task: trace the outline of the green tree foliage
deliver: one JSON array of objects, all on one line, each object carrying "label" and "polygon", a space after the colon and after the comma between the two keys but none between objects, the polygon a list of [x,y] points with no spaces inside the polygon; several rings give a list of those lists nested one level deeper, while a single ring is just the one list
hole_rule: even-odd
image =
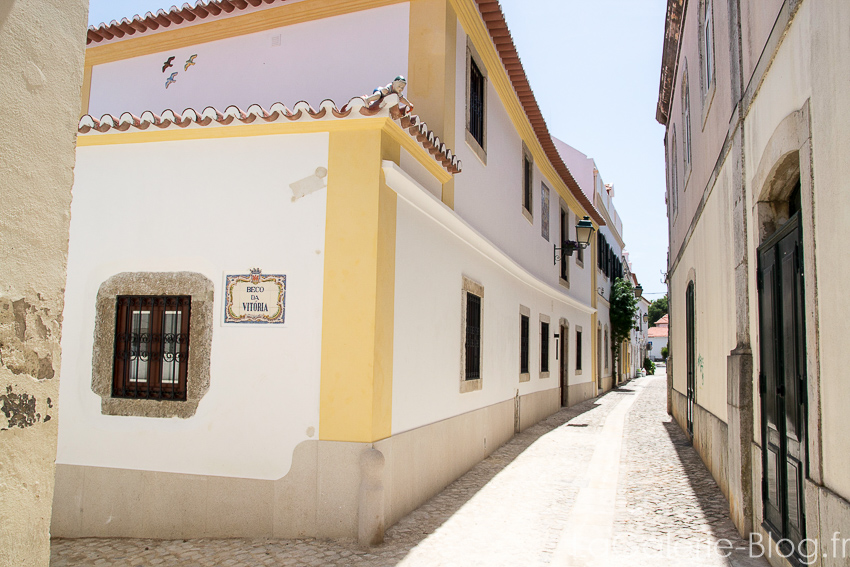
[{"label": "green tree foliage", "polygon": [[666,294],[663,297],[656,300],[651,303],[648,310],[649,320],[649,327],[655,326],[655,323],[668,312],[668,298]]},{"label": "green tree foliage", "polygon": [[661,356],[666,363],[666,361],[669,355],[669,351],[668,347],[662,347],[661,352]]},{"label": "green tree foliage", "polygon": [[654,362],[652,361],[647,357],[644,361],[644,366],[643,366],[647,373],[647,375],[654,375],[656,370],[656,366]]},{"label": "green tree foliage", "polygon": [[630,337],[630,333],[635,324],[635,318],[638,308],[638,301],[635,295],[633,286],[630,282],[622,278],[616,278],[611,290],[610,301],[610,310],[609,314],[611,326],[612,347],[615,363],[619,360],[620,344]]}]

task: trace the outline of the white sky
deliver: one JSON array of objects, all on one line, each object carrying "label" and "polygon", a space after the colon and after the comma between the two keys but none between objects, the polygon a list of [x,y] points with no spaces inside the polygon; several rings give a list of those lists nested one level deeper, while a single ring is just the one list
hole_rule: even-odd
[{"label": "white sky", "polygon": [[[655,120],[666,5],[666,0],[501,0],[502,7],[529,80],[551,133],[595,160],[604,181],[615,185],[615,206],[623,221],[624,239],[634,268],[649,300],[656,299],[666,291],[660,275],[666,270],[667,224],[664,200],[665,186],[663,128]],[[161,0],[90,0],[89,23],[93,25],[172,6]]]}]

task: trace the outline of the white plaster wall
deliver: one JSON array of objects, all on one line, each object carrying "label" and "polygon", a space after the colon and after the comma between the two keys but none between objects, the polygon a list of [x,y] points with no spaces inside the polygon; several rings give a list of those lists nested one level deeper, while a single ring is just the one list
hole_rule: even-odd
[{"label": "white plaster wall", "polygon": [[696,402],[721,420],[726,421],[727,400],[726,385],[727,356],[736,345],[732,218],[728,213],[733,183],[733,168],[727,165],[720,173],[716,184],[706,204],[699,222],[678,266],[671,276],[670,291],[670,328],[677,338],[673,345],[674,387],[681,393],[685,393],[687,376],[685,295],[691,273],[695,278],[696,358]]},{"label": "white plaster wall", "polygon": [[[466,62],[467,36],[459,22],[457,32],[455,129],[456,153],[463,163],[463,173],[455,177],[454,210],[472,226],[538,278],[559,288],[559,267],[554,264],[553,246],[560,236],[559,198],[552,183],[544,178],[535,162],[532,197],[533,222],[529,222],[522,212],[522,179],[523,149],[522,142],[492,82],[487,80],[485,141],[487,160],[486,166],[465,140],[466,124]],[[585,258],[584,268],[579,268],[574,255],[570,262],[570,287],[567,293],[589,303],[591,284],[590,262]],[[541,182],[545,182],[550,189],[549,224],[549,240],[542,238],[541,201]],[[570,234],[574,239],[575,214],[570,212]]]},{"label": "white plaster wall", "polygon": [[[62,410],[57,463],[275,480],[287,474],[295,445],[308,438],[307,429],[313,427],[318,436],[320,357],[326,192],[321,190],[293,202],[289,183],[309,176],[328,163],[328,134],[314,134],[146,143],[79,148],[72,211],[61,389]],[[101,415],[100,398],[91,391],[91,368],[96,294],[101,283],[118,272],[191,271],[202,273],[215,284],[215,325],[213,329],[210,387],[194,416],[186,420]],[[287,275],[285,326],[221,326],[223,273],[245,273],[252,267]]]},{"label": "white plaster wall", "polygon": [[[159,113],[167,108],[181,113],[188,106],[200,110],[211,105],[221,110],[233,104],[245,109],[253,103],[267,107],[280,101],[290,107],[303,99],[316,108],[324,99],[333,99],[340,107],[353,97],[371,93],[376,87],[388,84],[396,75],[408,73],[409,3],[391,5],[275,29],[100,65],[93,67],[89,113],[94,116],[130,112],[138,115],[147,110]],[[171,55],[175,56],[173,67],[162,73],[163,63]],[[196,64],[184,71],[184,64],[192,54],[197,54]],[[166,78],[174,71],[178,72],[175,83],[165,88]],[[275,36],[280,37],[280,46],[273,46]]]},{"label": "white plaster wall", "polygon": [[[705,191],[726,138],[730,117],[733,111],[730,93],[731,89],[730,54],[729,11],[727,2],[714,0],[712,4],[714,21],[714,63],[715,88],[712,96],[708,91],[705,97],[701,91],[701,78],[699,40],[699,2],[689,4],[685,11],[678,67],[673,87],[669,120],[667,128],[667,160],[672,157],[672,133],[674,125],[677,133],[678,213],[672,220],[670,243],[671,261],[675,259],[686,238],[690,225]],[[690,100],[692,155],[691,171],[686,171],[685,162],[683,117],[682,112],[682,81],[685,71],[685,58],[687,62]],[[671,164],[668,163],[668,181],[671,176]]]},{"label": "white plaster wall", "polygon": [[[849,238],[850,200],[848,196],[850,173],[847,157],[850,153],[850,97],[846,71],[850,66],[850,4],[839,0],[804,4],[804,9],[811,10],[811,38],[818,38],[812,44],[811,63],[813,99],[812,103],[813,157],[817,259],[818,265],[818,315],[820,319],[820,367],[823,433],[824,479],[826,486],[850,501],[850,442],[845,427],[850,389],[850,381],[846,377],[846,359],[838,353],[846,352],[846,337],[850,336],[850,302],[847,295],[846,283],[850,278],[846,247]],[[845,514],[843,524],[845,533],[848,522]]]},{"label": "white plaster wall", "polygon": [[[548,294],[527,284],[495,262],[473,241],[460,237],[400,196],[398,202],[396,260],[393,408],[393,435],[398,433],[510,399],[519,391],[520,395],[560,387],[554,337],[561,317],[568,319],[572,338],[577,325],[584,327],[584,376],[574,375],[574,339],[570,340],[569,357],[570,384],[589,381],[591,352],[589,331],[591,321],[590,308],[582,311],[556,298],[563,292],[545,283]],[[479,391],[461,393],[462,279],[464,275],[484,286],[482,305],[483,388]],[[530,309],[529,381],[519,383],[520,351],[520,304]],[[540,313],[550,316],[550,377],[540,378]],[[442,205],[441,218],[456,216]]]},{"label": "white plaster wall", "polygon": [[648,351],[648,356],[653,360],[658,360],[662,359],[661,352],[661,348],[667,347],[668,343],[668,337],[654,337],[652,338],[648,338],[647,340],[652,342],[652,349]]},{"label": "white plaster wall", "polygon": [[743,76],[747,79],[751,76],[763,52],[765,45],[776,22],[778,15],[783,4],[783,0],[742,0],[741,5],[741,18],[743,35],[742,42]]},{"label": "white plaster wall", "polygon": [[553,137],[553,141],[560,155],[570,171],[574,179],[578,184],[582,191],[592,203],[594,192],[594,171],[596,168],[594,160],[561,140]]},{"label": "white plaster wall", "polygon": [[405,148],[401,148],[399,164],[401,168],[417,182],[426,189],[440,201],[442,198],[442,184],[414,157]]},{"label": "white plaster wall", "polygon": [[[807,99],[811,98],[812,164],[814,196],[814,234],[803,237],[814,241],[815,249],[805,247],[804,255],[816,254],[818,306],[806,304],[807,313],[816,309],[818,328],[823,471],[823,484],[845,498],[850,498],[850,444],[843,425],[850,393],[850,385],[844,377],[846,364],[842,355],[850,328],[846,315],[850,309],[845,290],[850,271],[845,262],[850,202],[847,198],[847,183],[850,173],[846,158],[850,145],[850,122],[847,111],[850,105],[845,74],[835,70],[847,69],[850,63],[847,27],[850,23],[850,6],[839,0],[821,2],[803,2],[778,50],[746,122],[747,133],[745,154],[748,173],[755,171],[770,137],[784,118],[802,107]],[[757,295],[751,297],[751,328],[758,329]],[[750,206],[759,188],[751,186]],[[751,281],[755,281],[755,265],[751,262]],[[755,215],[750,215],[751,226],[757,226]],[[750,254],[754,258],[756,242],[752,242]],[[807,276],[806,285],[813,285],[812,278]],[[758,372],[759,358],[754,357]]]}]

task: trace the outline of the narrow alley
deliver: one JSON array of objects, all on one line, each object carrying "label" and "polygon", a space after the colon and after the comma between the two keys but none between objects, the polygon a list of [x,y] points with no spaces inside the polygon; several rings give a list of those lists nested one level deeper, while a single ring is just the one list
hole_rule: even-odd
[{"label": "narrow alley", "polygon": [[210,566],[243,567],[266,566],[507,566],[530,565],[597,566],[611,565],[766,566],[766,560],[752,558],[748,542],[740,538],[728,517],[727,503],[693,448],[666,412],[666,378],[663,374],[634,380],[622,388],[557,413],[520,434],[442,492],[388,530],[384,545],[368,550],[346,543],[312,540],[177,540],[101,539],[53,540],[51,567]]}]

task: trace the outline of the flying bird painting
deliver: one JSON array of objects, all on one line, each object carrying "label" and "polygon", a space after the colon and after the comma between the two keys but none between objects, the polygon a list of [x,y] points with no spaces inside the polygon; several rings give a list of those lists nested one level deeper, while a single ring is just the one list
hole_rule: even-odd
[{"label": "flying bird painting", "polygon": [[169,68],[173,66],[173,60],[174,60],[176,56],[170,56],[163,64],[162,71],[163,73]]},{"label": "flying bird painting", "polygon": [[176,83],[176,76],[179,72],[173,72],[166,80],[165,86],[166,90],[172,83]]},{"label": "flying bird painting", "polygon": [[197,57],[197,53],[190,56],[190,57],[185,63],[184,67],[184,71],[188,70],[189,67],[195,65],[195,58]]}]

